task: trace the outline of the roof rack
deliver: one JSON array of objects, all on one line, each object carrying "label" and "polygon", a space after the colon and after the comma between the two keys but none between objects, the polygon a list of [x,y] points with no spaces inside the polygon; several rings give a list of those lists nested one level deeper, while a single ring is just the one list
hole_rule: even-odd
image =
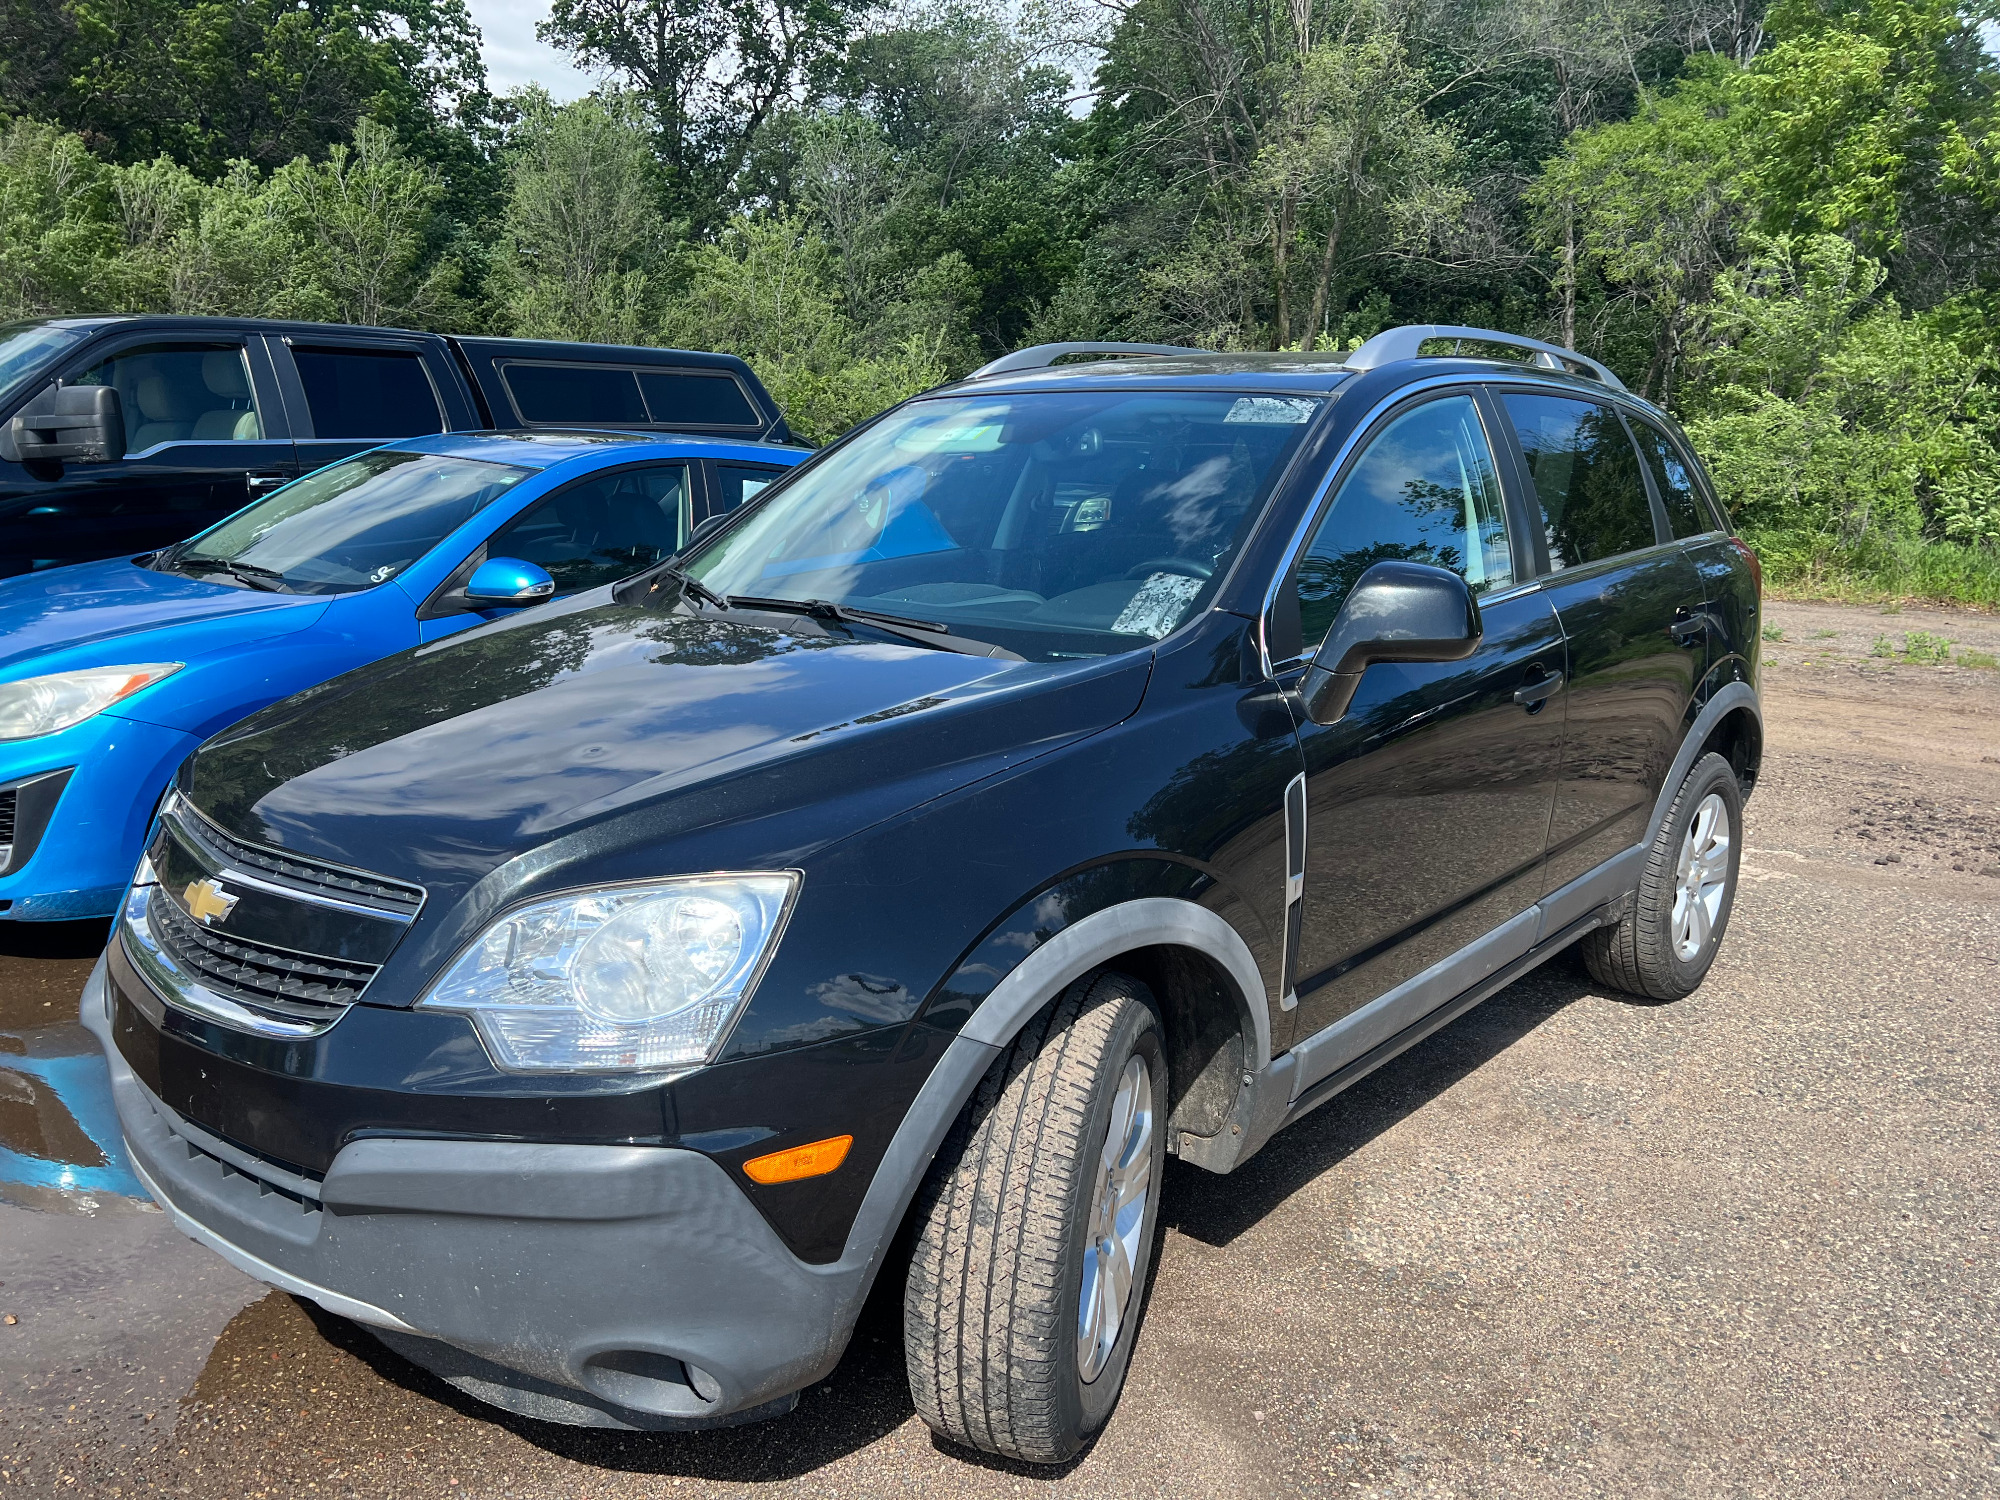
[{"label": "roof rack", "polygon": [[1625,390],[1623,383],[1607,366],[1576,351],[1519,335],[1492,330],[1450,325],[1410,325],[1387,330],[1369,339],[1342,359],[1346,367],[1358,371],[1372,370],[1393,362],[1419,357],[1423,344],[1435,341],[1473,342],[1521,349],[1533,353],[1532,364],[1541,368],[1559,370],[1570,368],[1594,378],[1612,389]]},{"label": "roof rack", "polygon": [[1016,371],[1049,367],[1063,357],[1074,354],[1091,354],[1181,356],[1215,352],[1191,347],[1127,342],[1061,342],[1038,345],[1015,351],[986,364],[966,378],[973,380]]}]

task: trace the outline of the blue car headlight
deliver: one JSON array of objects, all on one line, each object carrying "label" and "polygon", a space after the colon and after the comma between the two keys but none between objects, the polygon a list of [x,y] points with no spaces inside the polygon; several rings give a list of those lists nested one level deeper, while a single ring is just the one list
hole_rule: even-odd
[{"label": "blue car headlight", "polygon": [[439,979],[419,1004],[426,1009],[463,1011],[471,1016],[495,1065],[507,1071],[668,1071],[700,1066],[712,1058],[765,966],[784,925],[800,877],[794,871],[673,878],[573,893],[520,908],[494,921]]},{"label": "blue car headlight", "polygon": [[67,729],[181,669],[182,663],[170,662],[97,667],[0,683],[0,741],[29,739]]}]

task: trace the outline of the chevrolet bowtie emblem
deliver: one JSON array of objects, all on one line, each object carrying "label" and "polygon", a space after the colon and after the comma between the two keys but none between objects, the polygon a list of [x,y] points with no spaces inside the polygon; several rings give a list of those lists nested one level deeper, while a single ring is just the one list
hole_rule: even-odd
[{"label": "chevrolet bowtie emblem", "polygon": [[189,912],[205,925],[227,917],[239,900],[238,896],[225,892],[214,878],[206,878],[189,883],[183,891],[183,898]]}]

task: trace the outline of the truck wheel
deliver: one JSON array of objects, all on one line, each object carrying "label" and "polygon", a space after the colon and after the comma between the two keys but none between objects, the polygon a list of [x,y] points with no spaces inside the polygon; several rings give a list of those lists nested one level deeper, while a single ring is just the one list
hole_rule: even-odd
[{"label": "truck wheel", "polygon": [[1645,998],[1670,1002],[1691,993],[1704,978],[1725,932],[1733,904],[1741,855],[1742,793],[1734,772],[1725,757],[1712,753],[1699,759],[1683,782],[1672,807],[1648,853],[1631,911],[1613,927],[1595,929],[1579,944],[1588,972],[1601,984]]},{"label": "truck wheel", "polygon": [[1077,981],[1029,1024],[982,1084],[949,1137],[918,1204],[917,1236],[904,1304],[905,1344],[913,1399],[919,1413],[939,1435],[982,1451],[1034,1463],[1061,1463],[1107,1421],[1121,1389],[1145,1299],[1163,1175],[1168,1077],[1158,1020],[1147,987],[1122,974],[1100,972]]}]

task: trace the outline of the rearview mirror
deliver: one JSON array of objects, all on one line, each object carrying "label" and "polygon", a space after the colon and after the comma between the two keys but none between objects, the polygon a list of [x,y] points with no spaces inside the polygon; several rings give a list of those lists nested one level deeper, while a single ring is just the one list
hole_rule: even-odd
[{"label": "rearview mirror", "polygon": [[15,451],[5,456],[24,462],[109,462],[123,457],[126,449],[122,404],[117,390],[109,386],[55,386],[34,397],[6,427],[7,445]]},{"label": "rearview mirror", "polygon": [[488,559],[473,572],[465,587],[465,598],[474,604],[488,607],[532,604],[550,598],[556,590],[552,577],[541,567],[520,559],[502,557]]},{"label": "rearview mirror", "polygon": [[1463,660],[1477,649],[1484,634],[1478,606],[1464,579],[1447,569],[1403,561],[1381,561],[1368,568],[1354,585],[1299,689],[1309,718],[1318,725],[1332,725],[1344,717],[1367,666],[1379,662],[1445,662]]}]

